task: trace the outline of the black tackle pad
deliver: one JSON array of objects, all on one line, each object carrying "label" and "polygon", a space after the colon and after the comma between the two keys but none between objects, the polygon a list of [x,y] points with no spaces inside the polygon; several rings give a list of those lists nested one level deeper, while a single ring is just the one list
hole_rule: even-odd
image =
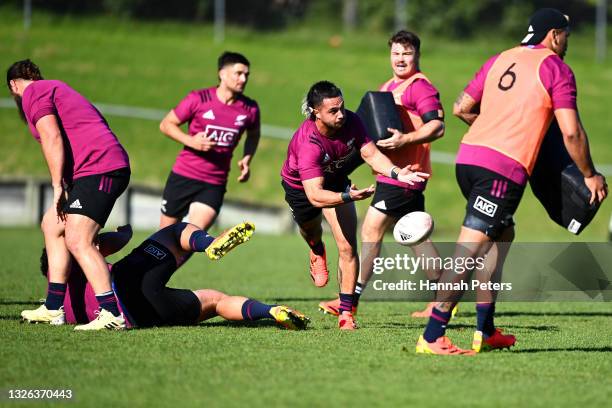
[{"label": "black tackle pad", "polygon": [[599,208],[599,204],[589,204],[591,194],[584,181],[584,177],[572,160],[564,145],[563,137],[555,119],[544,138],[534,169],[530,178],[530,183],[533,193],[545,208],[549,216],[554,222],[576,235],[580,234],[595,216]]},{"label": "black tackle pad", "polygon": [[397,129],[403,132],[403,125],[392,94],[391,92],[378,92],[368,91],[363,97],[356,113],[363,122],[371,139],[375,142],[381,139],[385,139],[391,136],[391,133],[387,131],[387,127]]}]

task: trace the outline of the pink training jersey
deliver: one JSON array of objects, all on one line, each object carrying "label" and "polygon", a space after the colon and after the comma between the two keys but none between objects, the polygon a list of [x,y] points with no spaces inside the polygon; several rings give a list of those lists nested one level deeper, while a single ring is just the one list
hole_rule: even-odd
[{"label": "pink training jersey", "polygon": [[[92,288],[81,269],[77,266],[72,268],[67,286],[66,294],[63,305],[67,324],[85,324],[93,320],[97,317],[95,313],[99,308],[99,304]],[[120,312],[124,314],[127,327],[132,327],[127,315],[120,301],[117,301]],[[110,272],[112,264],[107,264]]]},{"label": "pink training jersey", "polygon": [[[423,79],[417,79],[405,89],[401,97],[402,106],[413,115],[421,117],[428,112],[443,110],[438,90],[430,83]],[[389,184],[409,189],[422,191],[426,188],[427,181],[414,183],[414,185],[410,185],[383,175],[378,174],[376,178],[378,182]],[[387,89],[390,93],[399,86],[404,81],[398,81],[391,84]]]},{"label": "pink training jersey", "polygon": [[[560,109],[572,109],[577,110],[577,89],[574,75],[570,67],[557,55],[552,55],[544,59],[539,69],[540,81],[552,100],[553,110]],[[461,144],[455,163],[480,166],[502,175],[521,185],[527,184],[528,176],[527,170],[520,163],[496,150],[482,146]],[[477,102],[481,101],[484,90],[485,81],[489,71],[499,55],[495,55],[484,64],[464,90],[468,94]],[[541,44],[526,47],[535,48],[545,48]]]},{"label": "pink training jersey", "polygon": [[68,182],[86,176],[100,174],[123,168],[129,168],[129,160],[127,154],[101,114],[88,100],[64,83],[57,80],[38,80],[33,82],[25,89],[22,99],[22,105],[29,128],[36,140],[40,142],[40,135],[36,128],[37,122],[43,117],[49,115],[55,115],[64,139],[65,161],[63,173],[64,180]]},{"label": "pink training jersey", "polygon": [[287,156],[281,171],[281,177],[288,185],[296,189],[303,190],[302,181],[323,176],[326,182],[332,182],[344,176],[343,170],[348,158],[371,140],[360,118],[353,112],[346,110],[346,122],[339,132],[332,138],[328,138],[319,132],[314,121],[309,119],[305,120],[294,134],[289,144]]},{"label": "pink training jersey", "polygon": [[260,114],[257,102],[245,96],[240,96],[234,103],[227,105],[221,102],[216,95],[216,87],[211,88],[192,91],[174,108],[174,112],[181,123],[189,122],[188,133],[192,136],[200,132],[204,132],[206,136],[216,141],[217,145],[209,151],[204,152],[185,147],[179,154],[171,171],[185,177],[217,185],[222,185],[226,183],[230,169],[233,152],[245,130],[260,130]]}]

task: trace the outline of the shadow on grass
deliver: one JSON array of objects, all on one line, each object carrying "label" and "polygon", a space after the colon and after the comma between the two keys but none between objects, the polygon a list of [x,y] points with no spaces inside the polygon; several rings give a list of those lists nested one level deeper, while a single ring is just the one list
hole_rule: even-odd
[{"label": "shadow on grass", "polygon": [[0,300],[0,306],[22,305],[41,305],[42,303],[38,301],[31,301],[11,300],[7,300],[4,299]]},{"label": "shadow on grass", "polygon": [[[601,312],[597,311],[591,312],[539,312],[527,311],[525,312],[496,312],[495,315],[497,317],[513,317],[532,316],[536,317],[543,316],[555,316],[582,317],[608,317],[612,316],[612,312]],[[473,312],[463,312],[460,310],[458,314],[462,317],[475,317],[477,313]]]},{"label": "shadow on grass", "polygon": [[524,349],[512,350],[509,352],[516,353],[530,353],[553,352],[568,352],[566,351],[575,352],[612,352],[612,347],[579,347],[557,348],[536,348]]}]

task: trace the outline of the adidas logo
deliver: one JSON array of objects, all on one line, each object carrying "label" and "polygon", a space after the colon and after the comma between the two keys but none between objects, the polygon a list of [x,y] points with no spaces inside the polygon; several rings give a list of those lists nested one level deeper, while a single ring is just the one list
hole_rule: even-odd
[{"label": "adidas logo", "polygon": [[216,119],[214,113],[212,109],[210,110],[209,110],[202,115],[203,118],[206,119],[214,120]]},{"label": "adidas logo", "polygon": [[76,199],[70,206],[70,208],[77,209],[82,209],[81,203],[80,203],[79,199]]},{"label": "adidas logo", "polygon": [[382,200],[378,202],[373,206],[376,208],[380,209],[385,210],[387,209],[386,204],[384,200]]},{"label": "adidas logo", "polygon": [[247,115],[237,115],[237,118],[236,116],[235,121],[239,122],[240,121],[244,121],[247,117]]}]

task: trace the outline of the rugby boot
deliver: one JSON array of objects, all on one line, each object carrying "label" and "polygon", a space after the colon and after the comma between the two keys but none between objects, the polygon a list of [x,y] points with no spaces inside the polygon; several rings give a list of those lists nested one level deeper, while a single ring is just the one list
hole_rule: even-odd
[{"label": "rugby boot", "polygon": [[[328,301],[324,301],[320,302],[318,306],[319,310],[325,314],[330,314],[334,316],[339,316],[340,299],[336,297],[336,299]],[[357,307],[353,306],[352,309],[352,314],[355,315],[357,314]]]},{"label": "rugby boot", "polygon": [[328,283],[329,277],[329,272],[327,267],[326,252],[324,247],[323,255],[317,255],[310,249],[310,275],[316,287],[324,287]]},{"label": "rugby boot", "polygon": [[509,334],[503,334],[500,329],[496,328],[494,333],[492,335],[485,339],[481,331],[475,331],[472,344],[472,349],[476,352],[484,352],[491,351],[497,349],[508,349],[513,346],[516,342],[516,336]]},{"label": "rugby boot", "polygon": [[278,324],[290,330],[304,330],[310,322],[309,318],[300,312],[292,309],[286,306],[281,305],[277,306],[271,308],[270,313]]},{"label": "rugby boot", "polygon": [[48,310],[44,304],[38,308],[33,310],[25,310],[21,312],[22,319],[28,322],[33,323],[47,323],[53,325],[61,325],[65,324],[65,315],[64,311],[63,306],[56,310]]},{"label": "rugby boot", "polygon": [[358,328],[358,326],[354,318],[354,317],[353,313],[347,311],[343,311],[342,313],[338,315],[338,326],[340,330],[354,330]]},{"label": "rugby boot", "polygon": [[416,347],[416,353],[421,354],[448,355],[475,355],[475,351],[471,350],[460,349],[456,346],[452,344],[451,340],[445,336],[439,337],[435,342],[431,343],[427,342],[421,334],[418,340]]},{"label": "rugby boot", "polygon": [[237,246],[248,241],[255,231],[255,225],[250,222],[243,222],[225,231],[212,242],[205,251],[208,257],[212,260],[218,260],[220,259]]},{"label": "rugby boot", "polygon": [[97,316],[94,320],[86,324],[80,325],[75,326],[74,331],[83,331],[112,330],[122,330],[126,328],[126,323],[122,313],[118,316],[114,316],[111,312],[101,308],[94,312]]}]

